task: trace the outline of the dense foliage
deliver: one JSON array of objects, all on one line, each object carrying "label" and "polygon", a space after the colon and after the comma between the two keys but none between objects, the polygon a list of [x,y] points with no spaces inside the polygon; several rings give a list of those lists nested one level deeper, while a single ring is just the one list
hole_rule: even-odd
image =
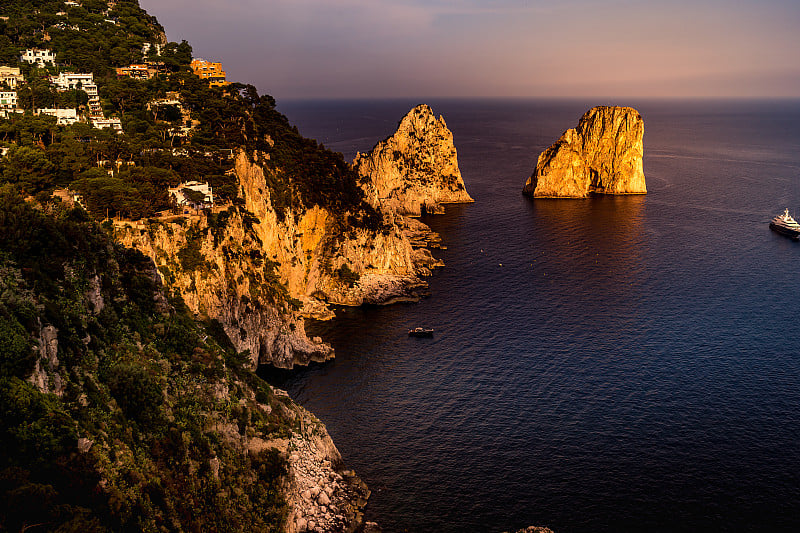
[{"label": "dense foliage", "polygon": [[2,15],[10,18],[6,21],[0,21],[0,62],[16,65],[21,51],[30,48],[48,48],[57,53],[57,59],[79,71],[92,72],[97,76],[105,76],[112,73],[114,67],[123,66],[142,60],[142,48],[145,42],[156,42],[162,38],[163,30],[157,22],[140,8],[136,0],[117,0],[112,9],[106,0],[82,0],[79,6],[67,6],[61,0],[3,0]]},{"label": "dense foliage", "polygon": [[[38,523],[39,529],[73,531],[278,530],[286,510],[278,487],[286,469],[283,460],[274,450],[247,454],[214,430],[214,420],[236,426],[242,434],[286,432],[290,423],[277,415],[282,409],[261,409],[254,401],[269,405],[279,401],[264,382],[242,366],[246,356],[221,347],[195,321],[179,299],[165,295],[156,280],[152,263],[139,252],[116,245],[82,210],[50,205],[37,209],[26,202],[9,186],[0,188],[0,447],[0,530],[19,531]],[[47,341],[57,335],[57,361],[36,360]],[[33,371],[53,393],[43,392],[26,379]],[[221,388],[229,390],[225,396],[214,393]]]}]

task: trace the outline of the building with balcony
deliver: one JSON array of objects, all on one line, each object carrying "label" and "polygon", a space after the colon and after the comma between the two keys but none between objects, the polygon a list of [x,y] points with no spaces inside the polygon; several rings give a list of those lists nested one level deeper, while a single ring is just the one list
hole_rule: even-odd
[{"label": "building with balcony", "polygon": [[92,118],[91,123],[95,128],[102,129],[110,128],[114,130],[118,133],[123,133],[123,130],[120,118]]},{"label": "building with balcony", "polygon": [[150,79],[158,73],[158,69],[152,68],[146,64],[133,64],[126,67],[120,67],[116,68],[116,73],[118,78],[127,77],[144,80]]},{"label": "building with balcony", "polygon": [[0,108],[8,110],[17,109],[17,91],[0,91]]},{"label": "building with balcony", "polygon": [[23,52],[21,58],[20,56],[21,61],[37,65],[40,69],[46,66],[55,66],[55,54],[53,51],[44,49],[28,49]]},{"label": "building with balcony", "polygon": [[36,110],[36,115],[47,115],[57,117],[57,125],[71,125],[79,121],[79,117],[76,109],[66,108],[45,108]]},{"label": "building with balcony", "polygon": [[50,81],[59,91],[63,91],[79,89],[87,93],[91,99],[98,96],[97,86],[94,82],[92,73],[62,73],[57,76],[51,76]]},{"label": "building with balcony", "polygon": [[220,87],[228,85],[230,82],[226,81],[226,74],[220,62],[209,62],[199,58],[192,60],[190,65],[195,75],[196,75],[202,79],[208,81],[210,86],[215,87]]},{"label": "building with balcony", "polygon": [[168,189],[168,195],[173,198],[179,207],[191,207],[197,209],[212,207],[214,202],[213,195],[213,190],[210,185],[196,181],[191,181],[180,184],[176,187]]}]

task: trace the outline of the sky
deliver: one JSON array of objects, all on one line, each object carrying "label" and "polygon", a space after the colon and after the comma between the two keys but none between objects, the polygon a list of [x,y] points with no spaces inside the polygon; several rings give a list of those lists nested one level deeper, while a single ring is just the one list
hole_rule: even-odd
[{"label": "sky", "polygon": [[188,40],[196,57],[222,62],[230,80],[250,83],[279,99],[326,98],[496,97],[521,98],[795,98],[800,97],[800,3],[796,0],[494,0],[140,0],[140,5],[162,23],[170,41]]}]

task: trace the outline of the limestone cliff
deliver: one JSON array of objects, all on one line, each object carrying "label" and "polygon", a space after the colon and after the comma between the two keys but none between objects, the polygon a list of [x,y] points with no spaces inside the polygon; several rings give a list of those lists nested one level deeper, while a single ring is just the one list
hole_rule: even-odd
[{"label": "limestone cliff", "polygon": [[[369,156],[357,156],[356,163],[368,203],[355,204],[346,212],[278,197],[274,184],[293,180],[266,152],[239,153],[233,170],[240,188],[236,204],[216,209],[211,214],[165,217],[144,222],[117,222],[116,237],[124,244],[141,250],[157,264],[165,283],[178,291],[194,314],[219,321],[237,350],[250,352],[254,364],[270,364],[283,368],[332,358],[332,349],[319,338],[309,339],[305,332],[304,317],[331,318],[330,305],[384,304],[417,300],[428,291],[424,279],[440,263],[427,248],[439,239],[426,225],[401,215],[419,214],[423,205],[428,212],[440,212],[442,203],[472,201],[464,188],[450,132],[442,119],[436,119],[428,106],[418,106],[402,120],[396,134],[377,146]],[[375,214],[372,223],[357,223],[367,210]]]},{"label": "limestone cliff", "polygon": [[210,215],[177,216],[144,222],[119,222],[116,229],[117,238],[125,245],[140,249],[157,264],[165,283],[180,292],[189,307],[195,314],[219,321],[238,351],[249,350],[254,364],[269,364],[285,368],[333,357],[331,346],[305,335],[303,316],[330,317],[329,304],[347,305],[376,304],[418,299],[428,286],[420,277],[439,264],[426,248],[414,247],[401,226],[389,216],[377,230],[364,227],[342,227],[342,217],[317,206],[297,212],[287,206],[280,217],[273,205],[266,177],[271,170],[242,154],[237,158],[235,170],[241,189],[241,205],[224,208]]},{"label": "limestone cliff", "polygon": [[646,194],[646,187],[642,164],[644,123],[639,112],[632,108],[600,106],[591,109],[582,116],[576,129],[569,129],[550,147],[539,156],[535,171],[525,184],[522,193],[536,197],[566,197],[581,198],[594,194]]},{"label": "limestone cliff", "polygon": [[390,137],[379,143],[367,154],[357,154],[353,165],[361,177],[361,185],[365,192],[367,201],[381,211],[405,215],[419,215],[423,212],[429,213],[441,213],[445,203],[465,203],[474,201],[467,192],[458,166],[456,149],[453,143],[453,136],[442,117],[436,118],[429,106],[419,105],[411,110],[400,122],[397,131]]}]

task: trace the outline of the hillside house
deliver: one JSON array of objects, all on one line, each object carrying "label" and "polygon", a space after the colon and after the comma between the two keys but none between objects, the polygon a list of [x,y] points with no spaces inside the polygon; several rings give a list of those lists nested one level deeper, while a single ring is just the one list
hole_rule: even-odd
[{"label": "hillside house", "polygon": [[94,82],[93,73],[62,73],[57,76],[51,76],[50,81],[56,88],[60,92],[79,89],[85,91],[89,98],[88,106],[92,115],[99,115],[102,111],[97,85]]},{"label": "hillside house", "polygon": [[114,129],[118,133],[123,133],[123,130],[120,118],[103,118],[95,117],[91,119],[91,123],[95,128],[102,129],[109,128]]},{"label": "hillside house", "polygon": [[229,83],[226,79],[226,74],[222,67],[221,63],[217,62],[209,62],[199,58],[192,60],[190,65],[195,75],[196,75],[202,79],[208,81],[210,86],[215,87],[220,87],[229,85]]},{"label": "hillside house", "polygon": [[17,108],[17,91],[0,91],[0,108],[9,110]]},{"label": "hillside house", "polygon": [[57,125],[71,125],[79,121],[79,117],[76,109],[68,108],[45,108],[36,110],[35,114],[40,115],[47,115],[57,117]]},{"label": "hillside house", "polygon": [[132,64],[126,67],[120,67],[116,68],[117,78],[128,77],[135,79],[146,80],[150,79],[158,73],[158,69],[151,68],[145,64]]},{"label": "hillside house", "polygon": [[53,191],[52,196],[60,198],[63,203],[71,207],[78,205],[85,208],[83,201],[83,196],[77,192],[69,189],[63,188],[58,188]]},{"label": "hillside house", "polygon": [[26,49],[20,58],[24,62],[34,64],[40,68],[43,68],[47,66],[55,66],[55,54],[53,51],[45,49]]},{"label": "hillside house", "polygon": [[175,200],[178,207],[190,207],[196,209],[200,209],[212,207],[214,202],[213,197],[213,191],[210,185],[196,181],[191,181],[180,184],[176,187],[168,189],[168,195]]},{"label": "hillside house", "polygon": [[84,91],[89,95],[90,99],[98,97],[98,91],[97,86],[94,82],[92,73],[62,73],[57,76],[51,76],[50,81],[59,91],[63,91],[79,89]]},{"label": "hillside house", "polygon": [[6,66],[0,66],[0,84],[4,84],[10,89],[14,89],[17,85],[19,83],[24,81],[24,77],[22,76],[19,68]]}]

